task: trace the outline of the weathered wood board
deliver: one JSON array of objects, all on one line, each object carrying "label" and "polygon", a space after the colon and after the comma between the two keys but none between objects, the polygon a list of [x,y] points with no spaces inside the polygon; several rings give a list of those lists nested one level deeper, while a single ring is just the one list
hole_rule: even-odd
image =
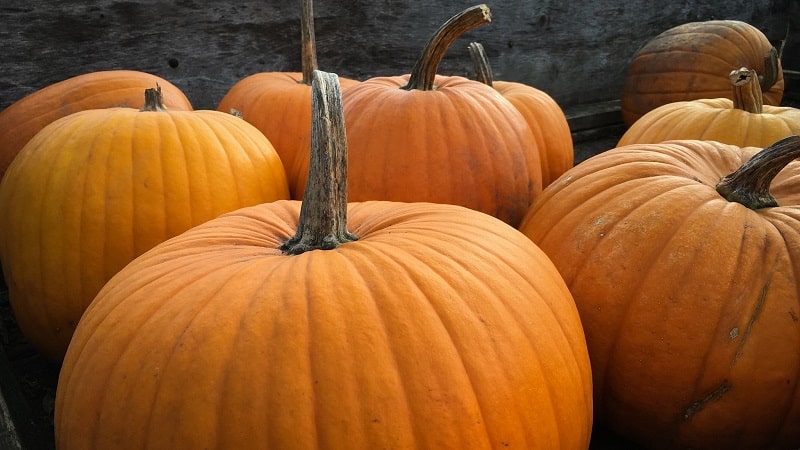
[{"label": "weathered wood board", "polygon": [[[88,0],[61,2],[37,0],[3,0],[0,5],[0,108],[45,85],[89,71],[121,68],[141,70],[162,76],[182,88],[196,108],[214,109],[225,92],[238,80],[249,74],[265,71],[296,71],[300,69],[299,26],[300,1],[254,0],[206,2],[198,0]],[[505,0],[487,3],[493,14],[493,22],[468,33],[446,56],[441,73],[473,76],[466,44],[474,40],[484,44],[498,79],[523,82],[546,91],[564,107],[618,99],[628,60],[639,47],[661,31],[683,22],[714,19],[738,19],[754,24],[772,39],[783,39],[789,24],[800,30],[800,1],[739,0],[692,2],[629,0],[625,2],[600,1]],[[450,16],[480,1],[318,0],[314,4],[320,69],[357,79],[408,72],[431,34]],[[797,62],[797,41],[790,53]]]}]

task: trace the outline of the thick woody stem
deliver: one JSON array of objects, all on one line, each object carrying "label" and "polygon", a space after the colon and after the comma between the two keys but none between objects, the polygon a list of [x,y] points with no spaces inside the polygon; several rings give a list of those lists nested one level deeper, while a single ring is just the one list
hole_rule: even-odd
[{"label": "thick woody stem", "polygon": [[446,52],[461,35],[470,30],[491,21],[491,13],[488,6],[481,4],[467,9],[451,18],[440,27],[427,44],[412,70],[408,83],[403,89],[433,90],[435,77],[439,66]]},{"label": "thick woody stem", "polygon": [[736,202],[755,210],[768,207],[778,206],[778,202],[769,192],[771,182],[786,165],[800,156],[800,136],[794,135],[783,139],[757,153],[737,170],[723,178],[716,186],[717,192],[729,201]]},{"label": "thick woody stem", "polygon": [[303,78],[301,82],[307,85],[312,85],[313,70],[317,70],[318,66],[316,55],[316,46],[314,25],[313,0],[303,0],[302,4],[301,19],[302,70]]},{"label": "thick woody stem", "polygon": [[763,112],[763,101],[762,92],[759,84],[757,83],[758,77],[755,70],[749,69],[744,67],[733,71],[728,75],[733,87],[733,105],[737,109],[759,114]]},{"label": "thick woody stem", "polygon": [[489,86],[493,86],[493,73],[483,45],[477,42],[471,42],[469,45],[469,50],[474,66],[476,73],[476,80]]},{"label": "thick woody stem", "polygon": [[312,127],[310,168],[301,208],[296,234],[280,247],[285,254],[295,255],[312,250],[327,250],[335,248],[344,243],[357,240],[356,236],[347,230],[347,144],[340,86],[337,75],[316,70],[313,74],[312,89]]}]

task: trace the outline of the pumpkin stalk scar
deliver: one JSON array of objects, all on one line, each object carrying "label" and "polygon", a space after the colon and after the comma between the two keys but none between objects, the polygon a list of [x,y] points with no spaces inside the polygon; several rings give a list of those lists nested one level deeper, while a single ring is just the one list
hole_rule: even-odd
[{"label": "pumpkin stalk scar", "polygon": [[156,88],[149,88],[145,90],[145,99],[144,104],[140,110],[140,111],[144,112],[148,111],[153,112],[163,112],[168,111],[164,104],[162,91],[160,85],[156,84]]},{"label": "pumpkin stalk scar", "polygon": [[770,283],[771,282],[767,281],[761,291],[761,293],[753,311],[750,317],[735,354],[731,362],[731,367],[735,364],[742,353],[745,345],[751,333],[754,324],[762,311],[764,302],[767,294]]},{"label": "pumpkin stalk scar", "polygon": [[491,22],[491,13],[489,7],[484,3],[467,9],[449,19],[440,27],[428,42],[424,48],[421,55],[412,69],[408,83],[400,89],[411,90],[416,89],[426,91],[435,90],[434,80],[440,64],[449,47],[465,32],[484,24]]},{"label": "pumpkin stalk scar", "polygon": [[347,144],[340,86],[336,74],[315,70],[313,74],[312,89],[312,120],[310,168],[301,208],[296,234],[280,247],[281,251],[290,255],[296,255],[311,250],[329,250],[359,238],[347,230]]},{"label": "pumpkin stalk scar", "polygon": [[731,388],[730,382],[728,380],[724,380],[719,386],[700,400],[694,402],[685,409],[683,415],[683,421],[685,422],[691,420],[694,416],[705,408],[709,403],[720,400]]},{"label": "pumpkin stalk scar", "polygon": [[716,186],[717,192],[729,201],[739,203],[753,210],[769,207],[775,207],[779,206],[777,201],[769,192],[771,182],[784,167],[800,156],[800,135],[794,135],[782,139],[757,153],[734,172],[722,178]]}]

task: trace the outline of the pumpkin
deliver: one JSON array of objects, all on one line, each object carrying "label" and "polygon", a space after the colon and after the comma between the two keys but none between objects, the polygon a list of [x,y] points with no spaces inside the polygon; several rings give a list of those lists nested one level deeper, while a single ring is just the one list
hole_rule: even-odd
[{"label": "pumpkin", "polygon": [[535,138],[521,113],[494,89],[480,82],[463,77],[437,75],[436,71],[447,49],[464,32],[491,21],[491,13],[487,5],[479,5],[465,10],[445,22],[428,42],[410,74],[369,78],[343,91],[343,100],[350,150],[350,174],[349,193],[351,201],[383,200],[405,202],[433,202],[463,206],[491,215],[516,227],[542,186],[541,161]]},{"label": "pumpkin", "polygon": [[143,104],[143,90],[159,86],[162,90],[163,102],[169,108],[175,110],[191,110],[192,106],[182,91],[170,82],[158,76],[143,72],[131,70],[109,70],[86,73],[44,87],[18,100],[0,112],[0,178],[2,178],[10,163],[28,141],[46,125],[57,119],[82,110],[121,107],[141,108]]},{"label": "pumpkin", "polygon": [[254,127],[237,117],[216,111],[173,111],[164,109],[157,89],[148,89],[146,105],[140,110],[127,107],[80,111],[52,122],[35,135],[13,161],[0,185],[0,254],[11,307],[22,332],[34,347],[53,361],[60,362],[82,312],[107,280],[135,257],[164,240],[198,224],[239,207],[288,198],[288,187],[280,160],[268,140]]},{"label": "pumpkin", "polygon": [[730,72],[729,78],[732,86],[732,100],[728,98],[702,99],[666,104],[648,112],[627,129],[618,142],[618,146],[641,143],[656,143],[667,140],[682,139],[714,140],[725,143],[740,146],[767,147],[781,138],[800,133],[800,110],[790,107],[763,105],[762,95],[757,75],[753,69],[741,68]]},{"label": "pumpkin", "polygon": [[574,153],[572,137],[568,121],[563,111],[556,101],[545,92],[534,87],[518,82],[494,80],[493,73],[483,46],[479,43],[473,42],[468,46],[476,68],[477,79],[495,89],[521,112],[535,137],[542,167],[542,185],[546,186],[574,165]]},{"label": "pumpkin", "polygon": [[102,289],[81,320],[59,375],[55,409],[55,433],[58,448],[226,448],[237,449],[336,448],[359,449],[392,448],[496,448],[587,449],[591,426],[591,383],[588,357],[577,311],[565,285],[547,257],[521,233],[493,217],[454,205],[376,201],[347,204],[347,150],[337,75],[316,72],[313,83],[314,123],[312,167],[303,201],[282,201],[245,208],[223,215],[156,246],[123,269]]},{"label": "pumpkin", "polygon": [[727,75],[733,70],[743,67],[754,69],[762,77],[760,81],[764,104],[777,106],[781,103],[784,87],[783,73],[776,49],[759,29],[747,23],[735,20],[712,20],[686,23],[669,29],[654,37],[634,54],[627,68],[621,95],[621,112],[624,123],[629,126],[650,110],[667,103],[708,98],[730,98],[731,92]]},{"label": "pumpkin", "polygon": [[[311,73],[318,68],[314,27],[313,0],[302,0],[301,27],[302,72],[263,72],[250,75],[236,82],[225,94],[218,105],[217,110],[225,112],[235,111],[247,121],[263,132],[272,143],[282,160],[286,170],[292,199],[302,199],[308,170],[308,154],[311,120]],[[356,80],[340,78],[341,86],[346,87],[355,84]]]},{"label": "pumpkin", "polygon": [[800,163],[791,161],[800,155],[800,136],[790,136],[765,149],[698,140],[677,140],[654,144],[634,144],[616,148],[586,160],[546,188],[519,228],[545,251],[564,278],[580,311],[592,363],[596,423],[649,449],[784,449],[800,447],[800,326],[800,288],[797,276],[800,264]]}]

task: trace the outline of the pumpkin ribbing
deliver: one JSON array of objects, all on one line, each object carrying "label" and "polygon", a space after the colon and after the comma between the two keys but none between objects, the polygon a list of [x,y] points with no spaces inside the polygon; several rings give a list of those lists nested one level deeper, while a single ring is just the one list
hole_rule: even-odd
[{"label": "pumpkin ribbing", "polygon": [[[520,228],[550,256],[572,291],[585,328],[593,367],[597,423],[647,448],[745,449],[762,448],[793,448],[800,444],[800,417],[797,410],[800,361],[795,350],[800,341],[796,318],[800,292],[795,274],[800,272],[800,229],[798,199],[799,162],[786,163],[800,148],[800,138],[792,137],[769,149],[743,148],[712,141],[684,140],[621,146],[583,162],[546,189]],[[719,181],[741,166],[730,182],[736,192],[751,191],[727,199],[716,190]],[[781,206],[752,209],[751,197],[760,198],[767,185]]]},{"label": "pumpkin ribbing", "polygon": [[228,213],[160,245],[133,262],[109,282],[85,314],[61,371],[56,401],[56,438],[60,449],[93,447],[200,448],[502,448],[587,449],[591,422],[589,363],[574,305],[554,268],[538,249],[516,230],[486,215],[451,205],[369,202],[347,205],[348,228],[360,238],[327,250],[318,249],[290,255],[279,249],[299,228],[300,205],[295,201],[279,201]]},{"label": "pumpkin ribbing", "polygon": [[216,111],[165,111],[158,89],[149,89],[148,104],[143,109],[119,108],[86,110],[61,118],[43,128],[19,153],[0,183],[0,206],[6,213],[0,219],[0,255],[12,309],[24,335],[38,350],[54,361],[60,361],[82,312],[109,278],[134,258],[164,240],[220,214],[245,206],[289,197],[284,168],[269,141],[259,131],[241,119]]}]

